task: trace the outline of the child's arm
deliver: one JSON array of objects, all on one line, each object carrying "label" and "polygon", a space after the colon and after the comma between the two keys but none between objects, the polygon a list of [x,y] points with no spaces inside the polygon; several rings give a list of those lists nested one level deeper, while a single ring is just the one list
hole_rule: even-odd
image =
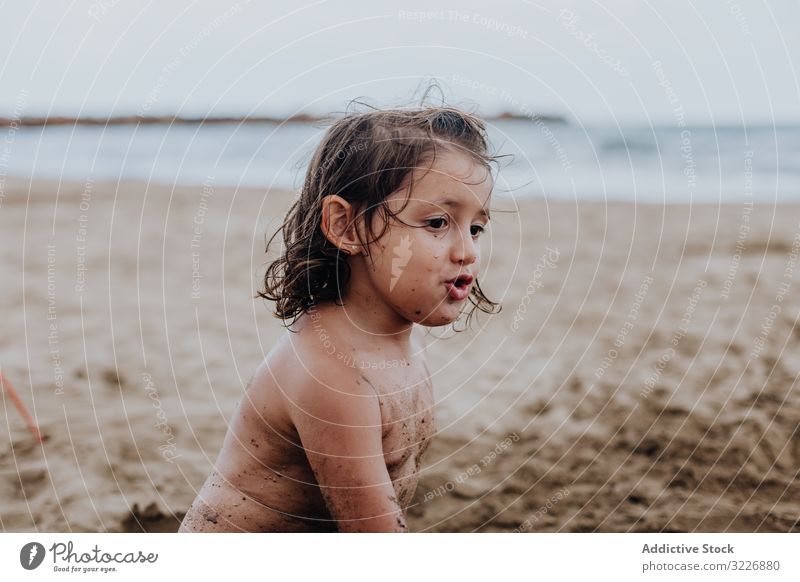
[{"label": "child's arm", "polygon": [[395,492],[385,464],[382,445],[382,423],[378,397],[367,381],[356,372],[337,369],[335,373],[316,378],[309,377],[295,393],[297,397],[290,413],[331,515],[337,522],[339,530],[343,532],[407,532],[404,516],[395,496]]}]

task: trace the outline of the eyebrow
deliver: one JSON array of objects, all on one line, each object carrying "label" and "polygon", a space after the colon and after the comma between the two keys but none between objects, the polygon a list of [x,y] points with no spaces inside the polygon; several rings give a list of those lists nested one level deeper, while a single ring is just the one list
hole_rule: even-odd
[{"label": "eyebrow", "polygon": [[[431,201],[425,201],[429,204],[439,206],[443,206],[462,207],[463,205],[460,201],[450,198],[444,198],[439,200]],[[478,213],[479,215],[484,216],[489,220],[491,219],[490,213],[487,209],[482,207]]]}]

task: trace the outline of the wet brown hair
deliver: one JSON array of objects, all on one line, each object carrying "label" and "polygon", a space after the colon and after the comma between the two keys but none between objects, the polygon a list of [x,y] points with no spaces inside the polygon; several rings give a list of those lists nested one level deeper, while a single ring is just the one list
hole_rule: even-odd
[{"label": "wet brown hair", "polygon": [[[350,276],[350,267],[345,254],[328,240],[321,230],[322,199],[335,193],[350,203],[363,219],[373,240],[380,238],[401,209],[393,213],[385,203],[386,197],[402,188],[413,189],[411,178],[414,170],[433,165],[438,150],[451,149],[470,156],[489,170],[496,159],[489,152],[484,122],[476,116],[452,107],[423,107],[412,109],[374,110],[348,113],[331,125],[316,150],[309,165],[299,198],[291,206],[280,229],[267,242],[267,253],[277,235],[282,234],[284,248],[279,258],[269,265],[264,276],[264,288],[256,295],[275,302],[274,313],[288,326],[319,302],[334,301],[340,304]],[[472,307],[466,316],[468,325],[476,309],[490,314],[500,312],[500,305],[486,298],[476,278],[469,297]],[[383,230],[377,235],[371,230],[376,212],[382,218]],[[369,255],[369,240],[363,242]]]}]

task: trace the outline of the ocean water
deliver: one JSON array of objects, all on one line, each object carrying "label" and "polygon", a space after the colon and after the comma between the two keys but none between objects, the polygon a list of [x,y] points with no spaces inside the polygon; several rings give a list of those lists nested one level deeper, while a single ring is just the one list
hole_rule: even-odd
[{"label": "ocean water", "polygon": [[[634,126],[583,126],[565,123],[540,123],[525,119],[490,122],[490,137],[495,153],[501,155],[496,181],[496,193],[512,196],[560,199],[620,200],[659,203],[767,201],[800,201],[800,126],[726,126],[722,127]],[[3,144],[7,148],[0,162],[0,175],[72,180],[129,178],[170,183],[202,183],[212,178],[215,185],[296,188],[301,184],[304,170],[326,127],[315,124],[230,124],[94,126],[21,127]]]}]

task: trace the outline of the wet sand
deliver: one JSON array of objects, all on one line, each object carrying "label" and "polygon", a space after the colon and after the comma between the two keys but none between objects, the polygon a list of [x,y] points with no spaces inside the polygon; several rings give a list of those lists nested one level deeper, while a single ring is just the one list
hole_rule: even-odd
[{"label": "wet sand", "polygon": [[[433,331],[429,338],[429,362],[436,394],[439,432],[427,454],[409,523],[414,531],[800,531],[800,450],[798,389],[800,324],[800,206],[678,205],[496,200],[497,211],[484,242],[484,291],[504,304],[500,316],[478,316],[471,331],[456,334]],[[291,199],[290,193],[222,188],[212,184],[176,187],[139,183],[67,183],[8,180],[0,197],[3,332],[0,336],[0,366],[38,420],[46,441],[38,446],[7,398],[1,404],[7,437],[0,446],[0,526],[5,531],[174,531],[211,468],[231,415],[252,372],[283,330],[262,301],[252,299],[264,266],[263,239],[276,228]]]}]

